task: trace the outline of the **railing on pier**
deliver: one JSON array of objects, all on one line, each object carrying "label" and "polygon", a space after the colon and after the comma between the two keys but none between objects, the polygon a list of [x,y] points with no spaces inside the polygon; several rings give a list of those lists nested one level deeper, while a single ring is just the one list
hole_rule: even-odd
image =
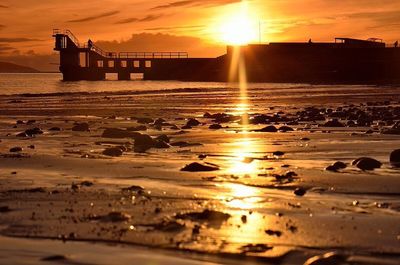
[{"label": "railing on pier", "polygon": [[188,53],[184,52],[120,52],[118,56],[120,58],[127,59],[144,58],[163,59],[182,58],[188,58]]},{"label": "railing on pier", "polygon": [[68,36],[75,45],[79,48],[85,49],[89,49],[95,52],[104,57],[108,58],[133,59],[173,59],[188,58],[188,52],[122,52],[118,53],[114,52],[107,52],[92,43],[90,46],[88,42],[81,44],[74,34],[69,30],[53,29],[53,36],[60,34]]}]

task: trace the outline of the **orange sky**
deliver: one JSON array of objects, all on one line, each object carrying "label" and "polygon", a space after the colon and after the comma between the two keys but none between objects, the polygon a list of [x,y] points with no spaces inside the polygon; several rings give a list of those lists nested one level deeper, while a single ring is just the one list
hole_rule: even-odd
[{"label": "orange sky", "polygon": [[[42,0],[0,0],[0,55],[16,55],[51,54],[53,45],[51,34],[53,28],[69,28],[82,40],[92,39],[101,43],[110,49],[128,49],[128,44],[137,45],[131,49],[156,48],[154,42],[162,42],[164,38],[169,40],[167,50],[181,50],[188,46],[187,50],[194,56],[215,56],[223,51],[223,44],[217,26],[234,16],[240,9],[240,0],[171,0],[167,1],[153,0],[92,0],[78,1]],[[393,42],[400,37],[400,0],[394,0],[261,0],[248,0],[247,3],[250,15],[258,34],[258,21],[262,21],[262,42],[281,41],[307,41],[310,37],[315,41],[332,41],[336,36],[363,38],[375,37],[382,38],[389,42]]]}]

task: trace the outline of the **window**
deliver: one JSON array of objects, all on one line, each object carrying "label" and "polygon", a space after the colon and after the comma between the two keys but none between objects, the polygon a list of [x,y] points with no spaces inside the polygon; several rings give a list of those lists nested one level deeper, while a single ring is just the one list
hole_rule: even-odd
[{"label": "window", "polygon": [[115,64],[114,60],[109,60],[108,63],[108,67],[110,68],[114,68]]},{"label": "window", "polygon": [[140,61],[134,61],[133,64],[134,68],[140,68]]},{"label": "window", "polygon": [[121,67],[126,68],[127,66],[127,61],[124,60],[120,62],[121,66]]},{"label": "window", "polygon": [[145,61],[145,67],[147,68],[151,68],[152,66],[152,62],[150,61]]},{"label": "window", "polygon": [[104,61],[102,60],[98,60],[97,63],[97,67],[101,68],[104,67]]}]

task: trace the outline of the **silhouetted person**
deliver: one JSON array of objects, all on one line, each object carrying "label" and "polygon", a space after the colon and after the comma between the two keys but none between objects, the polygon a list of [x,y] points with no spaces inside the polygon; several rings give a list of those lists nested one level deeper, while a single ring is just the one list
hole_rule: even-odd
[{"label": "silhouetted person", "polygon": [[398,46],[398,42],[397,40],[394,44],[394,47],[397,48]]},{"label": "silhouetted person", "polygon": [[89,50],[91,50],[93,46],[93,44],[92,40],[89,39],[88,42],[88,46]]},{"label": "silhouetted person", "polygon": [[308,42],[310,45],[312,43],[312,39],[310,38]]}]

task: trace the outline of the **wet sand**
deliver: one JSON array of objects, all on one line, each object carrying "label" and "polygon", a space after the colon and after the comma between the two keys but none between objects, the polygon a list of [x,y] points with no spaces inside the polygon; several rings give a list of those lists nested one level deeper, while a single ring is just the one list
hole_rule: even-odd
[{"label": "wet sand", "polygon": [[[119,253],[140,247],[176,253],[190,253],[178,262],[200,259],[223,264],[243,263],[304,264],[312,257],[333,252],[329,257],[314,258],[337,264],[398,264],[400,260],[400,170],[388,160],[391,152],[400,148],[400,136],[396,123],[400,118],[400,93],[396,87],[319,87],[270,90],[250,89],[246,100],[235,89],[180,89],[168,91],[101,93],[46,94],[0,96],[0,217],[1,235],[11,237],[51,239],[67,242],[75,241],[125,244],[124,248],[115,247]],[[25,264],[52,255],[77,255],[83,259],[69,260],[67,264],[104,264],[103,260],[87,258],[91,243],[80,243],[86,247],[74,247],[67,253],[43,240],[44,253],[37,252],[34,256],[24,256],[24,246],[14,248],[13,253]],[[378,160],[383,165],[373,170],[362,170],[351,162],[361,156]],[[332,171],[325,168],[340,160],[347,168]],[[7,249],[0,251],[4,265],[13,260],[5,258]],[[137,256],[121,257],[121,264]],[[3,238],[3,242],[15,239]]]}]

